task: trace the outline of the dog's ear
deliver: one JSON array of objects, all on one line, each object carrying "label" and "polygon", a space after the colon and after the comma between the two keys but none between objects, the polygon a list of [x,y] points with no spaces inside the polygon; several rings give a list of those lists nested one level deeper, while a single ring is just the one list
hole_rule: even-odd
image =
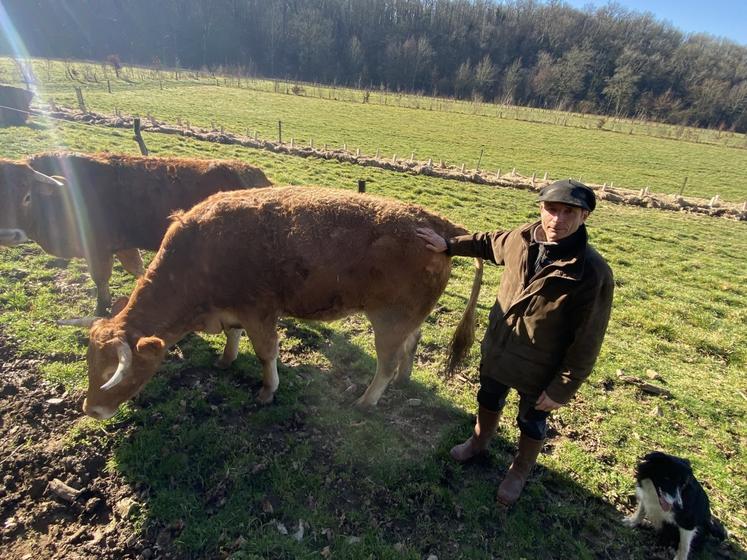
[{"label": "dog's ear", "polygon": [[687,475],[688,482],[693,476],[693,472],[691,464],[689,460],[684,458],[676,457],[675,460],[681,469],[683,473]]},{"label": "dog's ear", "polygon": [[666,454],[660,451],[654,451],[647,454],[642,458],[642,462],[649,462],[661,459],[666,456]]}]

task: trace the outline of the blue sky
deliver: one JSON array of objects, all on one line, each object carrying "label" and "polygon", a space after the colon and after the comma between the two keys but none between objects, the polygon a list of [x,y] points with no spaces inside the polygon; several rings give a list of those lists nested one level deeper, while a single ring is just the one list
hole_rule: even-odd
[{"label": "blue sky", "polygon": [[[667,21],[684,32],[705,32],[718,37],[725,37],[743,45],[747,46],[747,0],[617,0],[617,4],[633,11],[642,12],[651,12],[658,19]],[[581,8],[591,5],[595,7],[607,5],[608,0],[564,0],[568,5]]]}]

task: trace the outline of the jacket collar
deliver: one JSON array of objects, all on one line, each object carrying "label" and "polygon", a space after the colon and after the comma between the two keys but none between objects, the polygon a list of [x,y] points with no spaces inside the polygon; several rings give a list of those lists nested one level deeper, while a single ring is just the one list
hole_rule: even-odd
[{"label": "jacket collar", "polygon": [[[541,274],[533,278],[531,282],[551,276],[565,278],[579,281],[583,276],[585,265],[586,251],[588,244],[588,236],[586,228],[583,223],[573,235],[573,240],[569,239],[570,244],[563,248],[562,243],[557,245],[559,254],[558,258],[551,264],[544,268]],[[524,251],[528,251],[529,245],[534,242],[534,232],[537,227],[541,227],[541,222],[537,221],[522,227],[520,231],[521,236],[524,241]]]}]

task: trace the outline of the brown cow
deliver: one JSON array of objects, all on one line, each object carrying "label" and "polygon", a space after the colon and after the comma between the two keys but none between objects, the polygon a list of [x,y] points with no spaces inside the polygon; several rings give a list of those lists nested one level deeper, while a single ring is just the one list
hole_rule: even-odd
[{"label": "brown cow", "polygon": [[106,154],[49,153],[34,156],[23,162],[0,160],[0,244],[14,245],[28,238],[37,242],[46,252],[63,258],[84,257],[97,289],[96,315],[104,315],[111,301],[108,283],[115,253],[125,269],[135,275],[143,274],[143,264],[137,249],[157,250],[169,223],[168,216],[176,210],[187,209],[215,192],[251,187],[264,187],[272,185],[260,169],[240,162],[175,158],[162,158]]},{"label": "brown cow", "polygon": [[[160,365],[167,348],[192,331],[218,332],[232,328],[234,333],[247,332],[263,370],[263,386],[257,399],[263,403],[271,402],[279,383],[277,369],[278,343],[276,323],[281,315],[314,320],[331,320],[363,311],[373,325],[377,358],[376,376],[357,404],[375,405],[395,373],[397,379],[409,378],[420,326],[445,288],[450,274],[450,257],[427,250],[414,229],[427,226],[449,238],[466,230],[420,207],[339,190],[314,187],[285,187],[218,193],[174,219],[157,254],[125,306],[114,318],[97,320],[92,326],[87,354],[89,386],[83,409],[87,415],[102,419],[113,415],[121,403],[138,393]],[[480,262],[454,351],[461,355],[470,346],[474,329],[474,310],[483,269]],[[223,360],[228,364],[236,357],[238,336],[230,337]]]}]

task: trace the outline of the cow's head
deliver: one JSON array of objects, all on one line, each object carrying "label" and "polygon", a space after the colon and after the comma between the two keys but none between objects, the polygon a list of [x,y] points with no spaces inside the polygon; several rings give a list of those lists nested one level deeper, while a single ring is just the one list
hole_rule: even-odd
[{"label": "cow's head", "polygon": [[82,410],[88,415],[101,420],[112,417],[117,411],[119,405],[136,395],[155,373],[166,352],[166,346],[163,340],[154,336],[142,336],[124,330],[116,317],[112,319],[103,319],[95,321],[91,328],[87,356],[89,386]]},{"label": "cow's head", "polygon": [[27,229],[31,228],[34,218],[34,198],[59,196],[64,186],[61,178],[47,176],[33,169],[26,164],[6,161],[0,163],[0,245],[13,246],[28,240],[28,234]]}]

